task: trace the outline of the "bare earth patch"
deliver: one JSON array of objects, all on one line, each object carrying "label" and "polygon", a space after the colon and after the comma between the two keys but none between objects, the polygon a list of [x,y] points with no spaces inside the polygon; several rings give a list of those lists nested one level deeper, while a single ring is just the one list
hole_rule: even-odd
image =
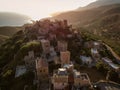
[{"label": "bare earth patch", "polygon": [[105,78],[105,75],[104,75],[95,68],[81,67],[80,68],[80,72],[83,73],[87,73],[91,81],[92,82],[96,82],[100,80],[105,80],[106,76]]}]

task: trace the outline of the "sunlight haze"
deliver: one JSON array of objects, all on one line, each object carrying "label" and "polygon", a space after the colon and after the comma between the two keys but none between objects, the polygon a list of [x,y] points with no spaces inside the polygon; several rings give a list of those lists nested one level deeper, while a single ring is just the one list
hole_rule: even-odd
[{"label": "sunlight haze", "polygon": [[50,17],[51,15],[52,14],[58,12],[60,12],[70,10],[77,9],[78,7],[82,7],[92,2],[97,1],[95,0],[0,0],[0,12],[14,12],[27,15],[31,17],[33,20],[42,19],[40,18]]}]

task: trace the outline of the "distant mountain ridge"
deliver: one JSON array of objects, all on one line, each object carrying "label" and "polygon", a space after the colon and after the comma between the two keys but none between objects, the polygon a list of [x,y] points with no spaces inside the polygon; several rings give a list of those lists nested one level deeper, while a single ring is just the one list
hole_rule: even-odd
[{"label": "distant mountain ridge", "polygon": [[22,25],[26,24],[26,23],[30,22],[31,18],[25,15],[15,13],[7,12],[0,12],[0,41],[4,41],[5,37],[10,37],[17,32],[22,29]]},{"label": "distant mountain ridge", "polygon": [[31,18],[25,15],[20,14],[16,13],[8,12],[0,12],[0,26],[21,26],[25,24],[26,23],[30,22]]},{"label": "distant mountain ridge", "polygon": [[88,9],[95,8],[102,6],[116,4],[120,4],[120,0],[98,0],[94,2],[87,5],[88,6],[82,7],[80,7],[76,10],[84,10]]},{"label": "distant mountain ridge", "polygon": [[69,23],[75,24],[79,24],[81,26],[89,24],[96,20],[100,18],[104,18],[102,17],[107,16],[113,14],[117,14],[115,13],[119,14],[120,12],[120,4],[113,4],[115,5],[110,5],[102,6],[97,8],[89,9],[81,11],[76,11],[76,10],[68,12],[62,13],[56,16],[52,17],[52,19],[66,19],[70,22]]},{"label": "distant mountain ridge", "polygon": [[108,5],[95,8],[90,9],[88,10],[78,11],[74,11],[63,13],[52,18],[53,19],[66,19],[76,27],[78,28],[83,27],[87,29],[89,31],[93,33],[99,34],[104,36],[110,39],[110,38],[116,40],[120,40],[120,35],[119,37],[120,33],[120,4],[114,4],[112,5]]}]

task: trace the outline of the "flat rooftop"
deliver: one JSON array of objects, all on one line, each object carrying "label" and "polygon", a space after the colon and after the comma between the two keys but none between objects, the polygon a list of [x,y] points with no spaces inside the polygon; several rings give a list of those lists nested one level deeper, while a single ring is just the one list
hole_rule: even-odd
[{"label": "flat rooftop", "polygon": [[58,71],[58,75],[67,75],[68,74],[66,69],[64,68],[59,68]]}]

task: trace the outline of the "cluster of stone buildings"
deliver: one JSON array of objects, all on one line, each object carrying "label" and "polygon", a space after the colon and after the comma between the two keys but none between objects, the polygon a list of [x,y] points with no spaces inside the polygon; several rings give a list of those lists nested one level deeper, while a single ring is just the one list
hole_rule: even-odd
[{"label": "cluster of stone buildings", "polygon": [[[89,88],[91,85],[90,80],[87,74],[85,73],[81,73],[75,69],[74,68],[73,62],[72,64],[70,61],[70,57],[65,58],[63,57],[64,58],[62,62],[63,62],[60,69],[59,67],[58,70],[55,70],[52,77],[51,78],[51,86],[52,90],[80,90],[82,88]],[[68,55],[70,55],[69,53]],[[68,61],[65,61],[66,60]]]},{"label": "cluster of stone buildings", "polygon": [[[38,60],[37,59],[36,66],[38,64],[42,65],[43,64],[39,64],[45,62],[48,63],[52,61],[53,62],[56,64],[60,64],[63,65],[69,63],[70,63],[70,53],[71,52],[67,51],[67,42],[63,41],[58,41],[57,47],[56,51],[53,46],[50,45],[50,41],[48,40],[41,40],[43,51],[43,53],[40,59]],[[57,55],[57,52],[61,53],[59,54],[61,55]],[[44,62],[41,62],[37,62],[40,60],[42,61]],[[36,68],[40,66],[39,65],[37,66],[36,67]],[[49,65],[44,64],[47,66]]]},{"label": "cluster of stone buildings", "polygon": [[[24,60],[26,65],[29,70],[35,70],[36,72],[36,76],[38,80],[42,77],[45,78],[43,77],[48,77],[49,75],[49,62],[52,61],[56,64],[61,64],[61,68],[58,68],[58,70],[52,73],[54,74],[52,75],[50,81],[52,85],[52,90],[70,90],[70,87],[74,89],[72,90],[79,88],[85,87],[89,87],[91,85],[88,75],[84,73],[80,73],[80,72],[74,69],[74,66],[70,59],[71,54],[70,53],[67,49],[68,45],[66,41],[61,40],[57,42],[57,46],[56,51],[54,47],[50,45],[50,41],[46,39],[42,39],[41,42],[42,47],[43,51],[42,55],[40,56],[42,57],[35,57],[34,52],[32,51],[29,52],[27,56],[25,56]],[[57,52],[59,52],[59,55],[57,55]]]},{"label": "cluster of stone buildings", "polygon": [[[74,66],[70,59],[71,54],[70,53],[67,49],[68,45],[67,42],[62,40],[63,41],[58,41],[57,43],[57,47],[56,52],[59,52],[60,55],[56,55],[55,53],[55,57],[54,61],[57,65],[58,63],[61,64],[61,68],[58,68],[58,70],[54,70],[53,75],[51,77],[51,87],[52,89],[50,90],[77,90],[79,88],[85,87],[89,87],[91,85],[88,75],[84,73],[80,73],[80,72],[74,69]],[[50,46],[49,48],[48,52],[50,50]],[[44,45],[43,48],[45,48]],[[47,46],[49,46],[48,44]]]},{"label": "cluster of stone buildings", "polygon": [[[43,51],[41,55],[42,56],[37,57],[34,52],[35,51],[29,51],[27,55],[24,58],[25,64],[27,68],[27,70],[30,70],[35,72],[36,78],[39,84],[39,80],[42,78],[43,79],[47,77],[49,80],[48,75],[49,77],[49,62],[54,62],[56,65],[59,64],[61,65],[61,68],[58,69],[59,74],[62,73],[64,74],[64,69],[65,71],[66,69],[66,75],[64,79],[62,77],[62,76],[57,78],[59,81],[59,79],[64,80],[64,82],[60,81],[61,83],[53,82],[52,81],[54,81],[54,78],[50,79],[51,80],[51,84],[52,82],[54,86],[53,90],[57,89],[54,87],[58,87],[58,83],[60,85],[62,82],[63,87],[64,87],[63,83],[67,85],[69,85],[68,79],[70,79],[73,81],[69,81],[72,83],[75,81],[76,84],[74,85],[77,85],[77,77],[72,80],[72,79],[73,77],[69,77],[68,73],[72,72],[73,76],[75,77],[75,75],[74,75],[77,71],[74,70],[74,66],[75,65],[71,64],[70,57],[71,54],[70,53],[67,49],[68,48],[68,44],[67,41],[63,40],[66,38],[70,38],[74,36],[73,35],[71,31],[71,27],[68,25],[67,20],[59,21],[56,20],[55,22],[48,20],[44,20],[42,21],[38,21],[33,24],[33,25],[26,27],[24,32],[25,32],[27,38],[31,41],[33,40],[41,43],[41,46]],[[56,45],[51,44],[51,41],[56,41]],[[87,78],[88,77],[87,75],[83,75],[83,77]],[[51,77],[54,77],[55,73],[53,71],[53,76]],[[79,83],[82,85],[82,81]],[[70,72],[67,71],[69,68]],[[81,80],[82,80],[82,76],[81,76]],[[61,72],[62,70],[63,72]],[[68,88],[67,90],[69,90]]]},{"label": "cluster of stone buildings", "polygon": [[[40,20],[42,21],[37,21],[33,24],[30,26],[26,26],[25,29],[26,37],[30,38],[29,39],[29,40],[33,40],[37,38],[39,40],[46,38],[50,40],[55,39],[57,38],[55,37],[61,37],[66,38],[67,37],[71,37],[71,30],[70,32],[71,29],[70,24],[69,26],[67,20],[59,21],[61,20],[57,21],[59,20],[54,21],[46,20]],[[32,37],[35,37],[35,35],[38,37],[34,38]]]},{"label": "cluster of stone buildings", "polygon": [[[37,21],[35,22],[31,25],[25,27],[25,31],[24,31],[26,36],[29,40],[30,41],[34,40],[41,43],[43,51],[42,56],[42,57],[47,58],[48,61],[53,61],[51,60],[57,61],[53,59],[58,59],[56,51],[57,52],[66,51],[67,49],[67,43],[65,41],[61,40],[58,39],[58,36],[61,36],[62,39],[62,34],[63,36],[70,36],[68,37],[72,36],[72,34],[70,30],[70,26],[68,24],[67,20],[59,21],[61,20],[51,21],[46,19],[46,20]],[[24,59],[26,65],[29,69],[31,69],[29,68],[34,69],[33,67],[35,67],[34,64],[35,66],[35,61],[37,57],[36,58],[33,51],[31,51],[27,53],[29,54],[25,56]],[[57,46],[55,48],[52,44],[51,46],[51,40],[55,40],[57,42]],[[67,34],[65,35],[63,35],[63,34]],[[37,38],[34,38],[35,37]]]},{"label": "cluster of stone buildings", "polygon": [[[79,39],[78,41],[77,39],[78,45],[81,39],[81,38],[79,33],[75,31],[74,34],[71,31],[71,29],[67,23],[67,21],[66,20],[62,21],[58,21],[52,22],[48,20],[46,21],[38,21],[36,26],[36,22],[32,27],[35,31],[35,27],[37,28],[36,30],[38,31],[37,34],[37,41],[41,42],[42,47],[43,51],[42,56],[38,58],[35,60],[36,64],[35,69],[36,67],[36,73],[38,80],[41,76],[48,76],[49,74],[49,62],[53,61],[56,64],[61,64],[61,68],[58,68],[58,70],[52,73],[54,74],[51,76],[51,80],[50,80],[52,85],[53,85],[52,89],[55,90],[70,90],[70,87],[74,89],[73,90],[84,87],[89,87],[91,85],[90,82],[88,75],[84,73],[80,73],[80,72],[74,69],[74,65],[71,63],[70,59],[71,53],[67,50],[68,46],[68,43],[64,40],[66,36],[68,38],[75,37],[79,37]],[[87,57],[89,58],[83,56],[83,62],[86,63],[90,64],[91,62],[91,58]],[[56,40],[56,46],[51,45],[51,41],[54,40]],[[59,35],[60,37],[62,39],[59,39]],[[29,27],[28,29],[26,30],[29,30]],[[31,29],[31,26],[30,28]]]},{"label": "cluster of stone buildings", "polygon": [[[44,42],[42,39],[41,44],[42,42],[43,53],[46,54],[50,53],[50,56],[54,57],[53,60],[55,63],[56,64],[61,64],[61,68],[58,68],[58,70],[54,70],[53,75],[51,77],[51,87],[52,89],[50,90],[71,90],[70,87],[74,89],[72,90],[78,89],[76,88],[89,87],[91,85],[88,75],[84,73],[81,73],[74,69],[74,66],[70,59],[71,54],[70,53],[67,49],[68,45],[66,41],[58,41],[57,44],[57,48],[55,52],[54,47],[51,48],[50,43],[48,40],[44,40]],[[45,77],[45,75],[49,74],[48,69],[49,71],[48,64],[45,64],[46,61],[49,62],[49,59],[45,60],[41,59],[39,63],[37,60],[36,65],[37,71],[37,75],[41,77],[41,75],[42,73]],[[61,55],[57,55],[56,52],[59,52],[60,54]],[[43,60],[44,62],[44,63],[42,62]]]}]

